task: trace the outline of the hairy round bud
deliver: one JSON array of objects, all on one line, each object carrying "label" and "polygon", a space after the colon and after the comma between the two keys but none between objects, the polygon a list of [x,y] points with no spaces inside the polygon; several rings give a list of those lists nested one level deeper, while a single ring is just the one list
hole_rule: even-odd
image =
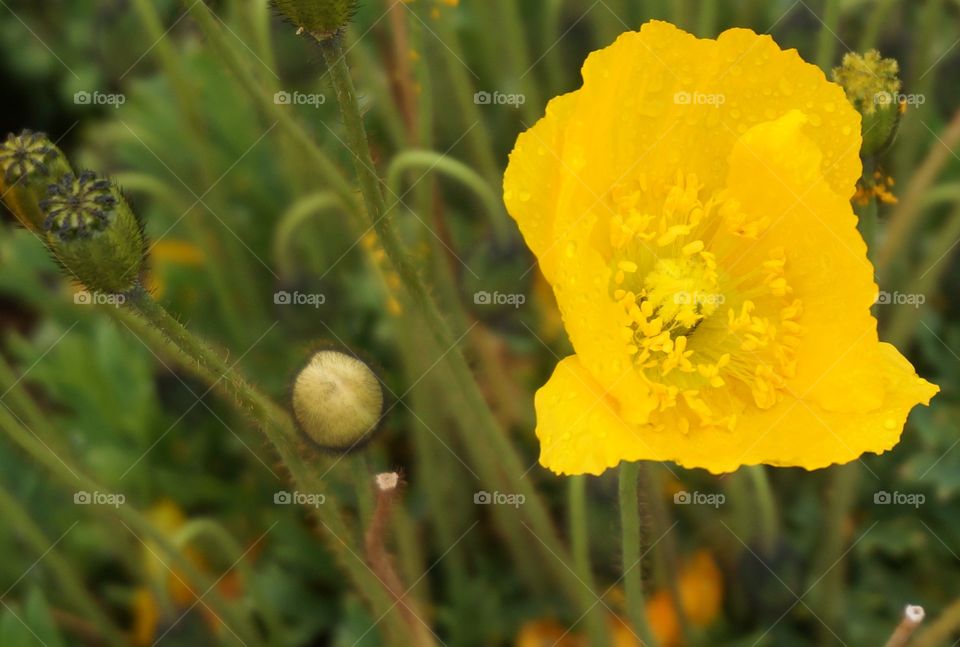
[{"label": "hairy round bud", "polygon": [[896,59],[883,59],[877,50],[869,50],[863,55],[851,52],[844,56],[841,66],[834,69],[833,79],[842,86],[848,99],[861,115],[863,141],[860,154],[870,155],[882,152],[892,143],[899,125],[900,117],[905,106],[900,93],[901,83],[898,74],[898,64]]},{"label": "hairy round bud", "polygon": [[320,447],[333,451],[348,452],[364,445],[377,432],[383,415],[385,398],[379,378],[363,361],[349,354],[333,350],[322,350],[314,354],[297,376],[293,385],[292,404],[295,417],[302,432]]},{"label": "hairy round bud", "polygon": [[352,17],[356,9],[356,0],[273,0],[272,4],[276,10],[298,28],[298,33],[307,32],[319,39],[325,39],[333,36],[343,29]]},{"label": "hairy round bud", "polygon": [[43,226],[49,246],[55,257],[70,274],[92,291],[115,294],[128,292],[138,285],[145,265],[146,241],[142,226],[117,187],[92,172],[86,171],[76,175],[68,172],[59,182],[48,187],[47,197],[40,204],[44,215]]},{"label": "hairy round bud", "polygon": [[9,134],[6,140],[0,143],[0,191],[7,206],[23,225],[36,233],[42,233],[44,216],[40,206],[49,185],[57,182],[72,170],[62,152],[44,134],[25,130],[18,135]]}]

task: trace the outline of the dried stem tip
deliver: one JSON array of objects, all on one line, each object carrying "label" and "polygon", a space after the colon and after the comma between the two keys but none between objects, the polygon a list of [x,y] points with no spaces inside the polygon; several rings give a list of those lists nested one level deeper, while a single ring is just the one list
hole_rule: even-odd
[{"label": "dried stem tip", "polygon": [[331,37],[343,29],[352,17],[356,8],[356,0],[273,0],[272,4],[276,10],[298,28],[298,33],[308,32],[316,38],[322,40]]},{"label": "dried stem tip", "polygon": [[394,490],[398,487],[400,478],[398,472],[386,472],[375,475],[375,482],[378,489],[382,492],[390,492]]},{"label": "dried stem tip", "polygon": [[384,406],[383,388],[376,374],[361,360],[349,354],[333,350],[323,350],[315,353],[295,379],[292,397],[294,414],[301,430],[321,448],[341,452],[347,452],[360,447],[371,438],[379,426]]},{"label": "dried stem tip", "polygon": [[43,214],[39,204],[46,194],[48,185],[59,181],[63,176],[72,171],[63,153],[43,134],[25,130],[18,135],[10,134],[0,145],[0,188],[5,203],[23,225],[38,234],[42,232]]},{"label": "dried stem tip", "polygon": [[903,618],[885,645],[885,647],[905,647],[909,642],[916,629],[921,623],[925,616],[925,612],[922,606],[914,605],[907,605],[904,610]]},{"label": "dried stem tip", "polygon": [[76,175],[69,173],[63,176],[59,182],[48,187],[47,197],[39,204],[44,214],[43,226],[49,246],[55,257],[68,272],[90,290],[109,294],[125,293],[138,286],[145,263],[146,239],[140,222],[133,213],[119,190],[107,180],[87,171]]}]

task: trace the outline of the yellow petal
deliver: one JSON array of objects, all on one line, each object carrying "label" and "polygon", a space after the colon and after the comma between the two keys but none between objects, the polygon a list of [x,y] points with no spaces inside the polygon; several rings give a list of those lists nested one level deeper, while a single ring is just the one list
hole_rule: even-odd
[{"label": "yellow petal", "polygon": [[558,208],[557,199],[562,176],[569,173],[563,162],[564,138],[564,127],[577,102],[577,95],[572,93],[554,98],[548,104],[545,117],[541,119],[531,128],[519,136],[510,157],[510,161],[504,176],[504,201],[510,214],[517,222],[528,245],[540,259],[541,270],[549,280],[549,254],[556,248],[552,238],[553,214]]},{"label": "yellow petal", "polygon": [[598,474],[624,460],[636,460],[648,456],[652,449],[647,447],[640,430],[627,425],[620,416],[617,403],[600,385],[583,366],[577,356],[570,356],[560,361],[549,381],[536,393],[535,402],[537,417],[536,433],[541,445],[540,463],[552,471],[562,474]]}]

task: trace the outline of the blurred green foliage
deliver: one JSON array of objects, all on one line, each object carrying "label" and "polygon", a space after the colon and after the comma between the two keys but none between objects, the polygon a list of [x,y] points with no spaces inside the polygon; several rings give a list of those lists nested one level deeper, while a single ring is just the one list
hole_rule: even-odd
[{"label": "blurred green foliage", "polygon": [[[443,374],[407,342],[388,304],[392,283],[379,272],[374,247],[337,207],[309,214],[317,196],[331,187],[294,140],[256,105],[188,14],[188,2],[68,1],[6,1],[0,9],[0,59],[11,98],[3,108],[5,129],[38,128],[63,141],[77,166],[114,174],[144,218],[154,242],[152,284],[171,311],[231,354],[266,391],[284,400],[290,377],[311,347],[324,340],[358,348],[375,361],[397,401],[383,438],[366,453],[370,469],[402,468],[410,484],[403,503],[412,528],[396,537],[402,570],[426,592],[438,634],[450,645],[508,645],[524,622],[548,616],[575,622],[556,591],[530,590],[521,573],[544,564],[514,564],[472,493],[481,488],[461,460]],[[397,22],[384,14],[386,2],[363,2],[350,32],[351,56],[381,174],[396,154],[407,149],[432,149],[472,166],[494,194],[515,135],[543,113],[545,98],[576,88],[585,54],[650,17],[668,18],[703,37],[733,26],[751,27],[831,68],[847,49],[875,48],[901,62],[903,90],[926,99],[906,112],[898,138],[881,164],[903,197],[925,161],[943,146],[949,153],[922,194],[915,226],[879,282],[890,293],[923,286],[924,305],[880,305],[881,337],[897,323],[898,344],[923,375],[943,388],[931,407],[914,412],[902,443],[887,455],[862,459],[851,512],[840,527],[849,552],[837,567],[849,589],[841,621],[844,644],[883,644],[907,602],[922,604],[935,616],[959,594],[953,585],[960,575],[960,440],[957,436],[960,330],[955,300],[960,274],[950,235],[960,217],[958,140],[943,140],[960,104],[960,4],[946,0],[715,1],[463,0],[460,4],[425,0],[393,8],[404,28],[406,51],[396,55]],[[78,305],[38,240],[11,225],[0,230],[3,353],[19,378],[0,399],[58,455],[75,457],[98,480],[142,510],[169,499],[190,519],[212,519],[243,547],[249,572],[229,598],[261,623],[278,616],[284,645],[380,645],[371,614],[352,591],[300,509],[272,504],[287,477],[249,424],[199,382],[166,361],[110,306]],[[397,220],[416,259],[450,274],[453,291],[435,288],[441,304],[462,303],[468,320],[455,322],[457,334],[470,332],[479,374],[531,465],[537,452],[531,428],[533,392],[568,346],[517,233],[502,241],[475,194],[420,167],[408,173]],[[674,509],[680,554],[708,547],[722,566],[726,589],[724,613],[699,644],[790,646],[838,642],[816,616],[824,509],[831,497],[831,471],[779,470],[772,474],[783,527],[781,544],[759,561],[754,521],[740,474],[720,479],[681,470],[685,488],[727,492],[733,504],[719,509]],[[146,614],[133,603],[138,589],[154,590],[159,619],[152,635],[166,644],[193,645],[232,639],[199,605],[176,607],[148,567],[141,538],[122,522],[74,505],[72,496],[4,439],[0,482],[76,569],[95,600],[127,630]],[[42,557],[13,523],[0,534],[1,645],[84,645],[90,626],[57,587]],[[321,77],[320,55],[256,0],[210,2],[232,49],[266,88],[332,97]],[[617,582],[616,484],[608,475],[591,483],[593,547],[599,582]],[[350,166],[334,101],[289,107],[314,140],[345,170]],[[525,105],[470,111],[473,91],[526,92]],[[480,290],[525,294],[525,306],[483,309],[472,298]],[[201,561],[214,580],[235,566],[221,549],[205,547]],[[562,487],[536,466],[529,474],[562,516]],[[879,491],[924,494],[927,502],[915,508],[874,503]],[[325,295],[323,305],[288,307],[274,302],[278,291]],[[75,103],[77,92],[124,95],[119,107]],[[664,585],[662,563],[650,557],[644,571],[651,589]],[[12,397],[24,391],[43,415],[34,421]],[[424,113],[404,115],[406,65],[407,88]],[[880,206],[881,229],[905,207]],[[304,209],[308,214],[285,237],[277,234]],[[355,464],[336,466],[342,489]],[[360,505],[348,488],[343,495],[353,509]]]}]

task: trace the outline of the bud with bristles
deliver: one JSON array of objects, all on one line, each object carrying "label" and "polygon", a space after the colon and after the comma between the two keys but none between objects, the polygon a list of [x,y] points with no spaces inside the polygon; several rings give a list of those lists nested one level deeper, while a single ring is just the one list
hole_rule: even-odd
[{"label": "bud with bristles", "polygon": [[66,271],[92,291],[111,294],[126,293],[139,286],[145,263],[147,242],[141,223],[132,211],[118,188],[92,172],[86,171],[79,175],[67,174],[57,183],[49,186],[47,196],[40,205],[45,217],[43,224],[48,244],[54,256]]},{"label": "bud with bristles", "polygon": [[321,448],[333,451],[348,452],[364,445],[377,432],[383,413],[385,400],[382,386],[376,374],[361,360],[349,354],[334,350],[322,350],[314,354],[295,379],[292,394],[292,405],[296,420],[302,432]]},{"label": "bud with bristles", "polygon": [[833,70],[834,81],[842,86],[848,99],[862,116],[862,139],[861,156],[868,156],[882,152],[892,143],[898,127],[902,109],[900,95],[901,82],[898,76],[898,64],[896,60],[882,58],[877,50],[870,50],[863,55],[850,52],[845,55],[841,66]]},{"label": "bud with bristles", "polygon": [[9,134],[6,140],[0,144],[0,189],[5,204],[23,225],[37,234],[42,233],[44,217],[40,204],[46,195],[48,186],[61,180],[63,176],[71,172],[70,166],[62,152],[43,134],[25,130],[18,135]]},{"label": "bud with bristles", "polygon": [[340,32],[347,24],[352,17],[356,9],[356,0],[273,0],[272,4],[276,10],[298,28],[298,33],[307,32],[319,40],[330,38]]}]

